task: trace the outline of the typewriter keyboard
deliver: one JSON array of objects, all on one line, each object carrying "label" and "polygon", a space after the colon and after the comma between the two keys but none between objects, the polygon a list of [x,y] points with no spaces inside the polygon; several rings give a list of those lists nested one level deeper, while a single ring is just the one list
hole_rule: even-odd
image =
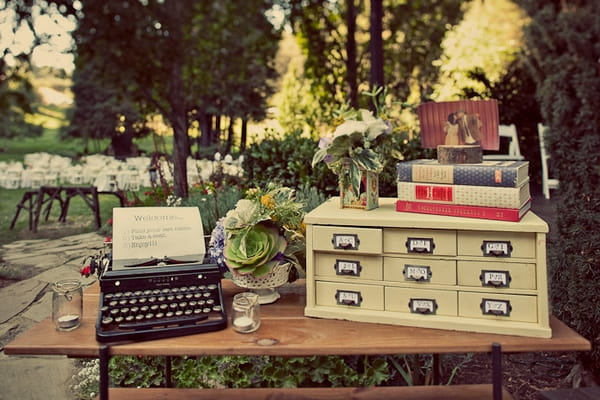
[{"label": "typewriter keyboard", "polygon": [[227,323],[222,297],[219,272],[207,269],[205,264],[190,268],[180,266],[155,268],[152,272],[134,276],[120,274],[103,277],[101,281],[101,295],[98,318],[96,326],[96,336],[99,341],[134,340],[148,340],[223,329]]}]

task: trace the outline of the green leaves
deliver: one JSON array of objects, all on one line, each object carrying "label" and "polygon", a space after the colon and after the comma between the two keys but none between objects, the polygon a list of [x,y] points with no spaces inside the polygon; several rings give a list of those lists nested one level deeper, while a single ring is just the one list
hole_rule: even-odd
[{"label": "green leaves", "polygon": [[285,251],[287,244],[286,240],[280,235],[277,227],[266,223],[260,223],[245,233],[231,237],[233,238],[228,239],[224,251],[225,258],[228,266],[236,270],[242,274],[252,274],[257,277],[262,276],[271,271],[274,266],[278,264],[280,260],[274,259],[277,254]]}]

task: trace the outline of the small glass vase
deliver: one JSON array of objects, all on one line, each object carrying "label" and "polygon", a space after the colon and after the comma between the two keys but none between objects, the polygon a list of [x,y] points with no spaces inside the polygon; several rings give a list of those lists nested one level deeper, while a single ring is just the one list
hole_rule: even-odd
[{"label": "small glass vase", "polygon": [[357,191],[353,186],[351,175],[350,161],[345,161],[341,172],[339,176],[340,204],[340,208],[351,208],[367,210],[378,208],[379,192],[379,173],[374,171],[364,170],[360,170],[360,186]]},{"label": "small glass vase", "polygon": [[231,317],[233,329],[237,332],[242,333],[250,333],[256,331],[260,325],[260,308],[259,297],[256,293],[248,292],[243,292],[235,295],[233,299]]},{"label": "small glass vase", "polygon": [[56,329],[60,331],[70,331],[79,327],[81,323],[83,306],[82,304],[83,294],[82,286],[80,281],[76,279],[66,279],[55,282],[53,286],[52,316]]}]

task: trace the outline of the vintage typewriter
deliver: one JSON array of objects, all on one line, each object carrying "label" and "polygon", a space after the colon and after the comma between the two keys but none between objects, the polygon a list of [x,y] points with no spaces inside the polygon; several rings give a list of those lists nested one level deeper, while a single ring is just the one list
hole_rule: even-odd
[{"label": "vintage typewriter", "polygon": [[220,330],[227,326],[227,318],[223,300],[221,285],[222,272],[216,264],[173,260],[168,258],[156,259],[125,266],[114,271],[106,255],[100,259],[95,261],[97,267],[104,265],[105,271],[101,274],[99,309],[96,325],[96,337],[99,342],[150,340]]}]

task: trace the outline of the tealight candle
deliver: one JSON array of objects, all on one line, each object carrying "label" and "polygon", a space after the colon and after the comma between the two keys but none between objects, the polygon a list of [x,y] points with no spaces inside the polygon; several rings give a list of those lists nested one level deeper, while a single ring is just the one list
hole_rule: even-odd
[{"label": "tealight candle", "polygon": [[62,331],[69,331],[75,329],[80,325],[82,314],[82,289],[80,281],[73,279],[68,279],[56,282],[53,287],[52,312],[53,319],[56,329]]},{"label": "tealight candle", "polygon": [[232,305],[232,324],[235,331],[242,333],[248,333],[256,331],[260,325],[260,314],[258,299],[258,294],[249,292],[235,294]]}]

